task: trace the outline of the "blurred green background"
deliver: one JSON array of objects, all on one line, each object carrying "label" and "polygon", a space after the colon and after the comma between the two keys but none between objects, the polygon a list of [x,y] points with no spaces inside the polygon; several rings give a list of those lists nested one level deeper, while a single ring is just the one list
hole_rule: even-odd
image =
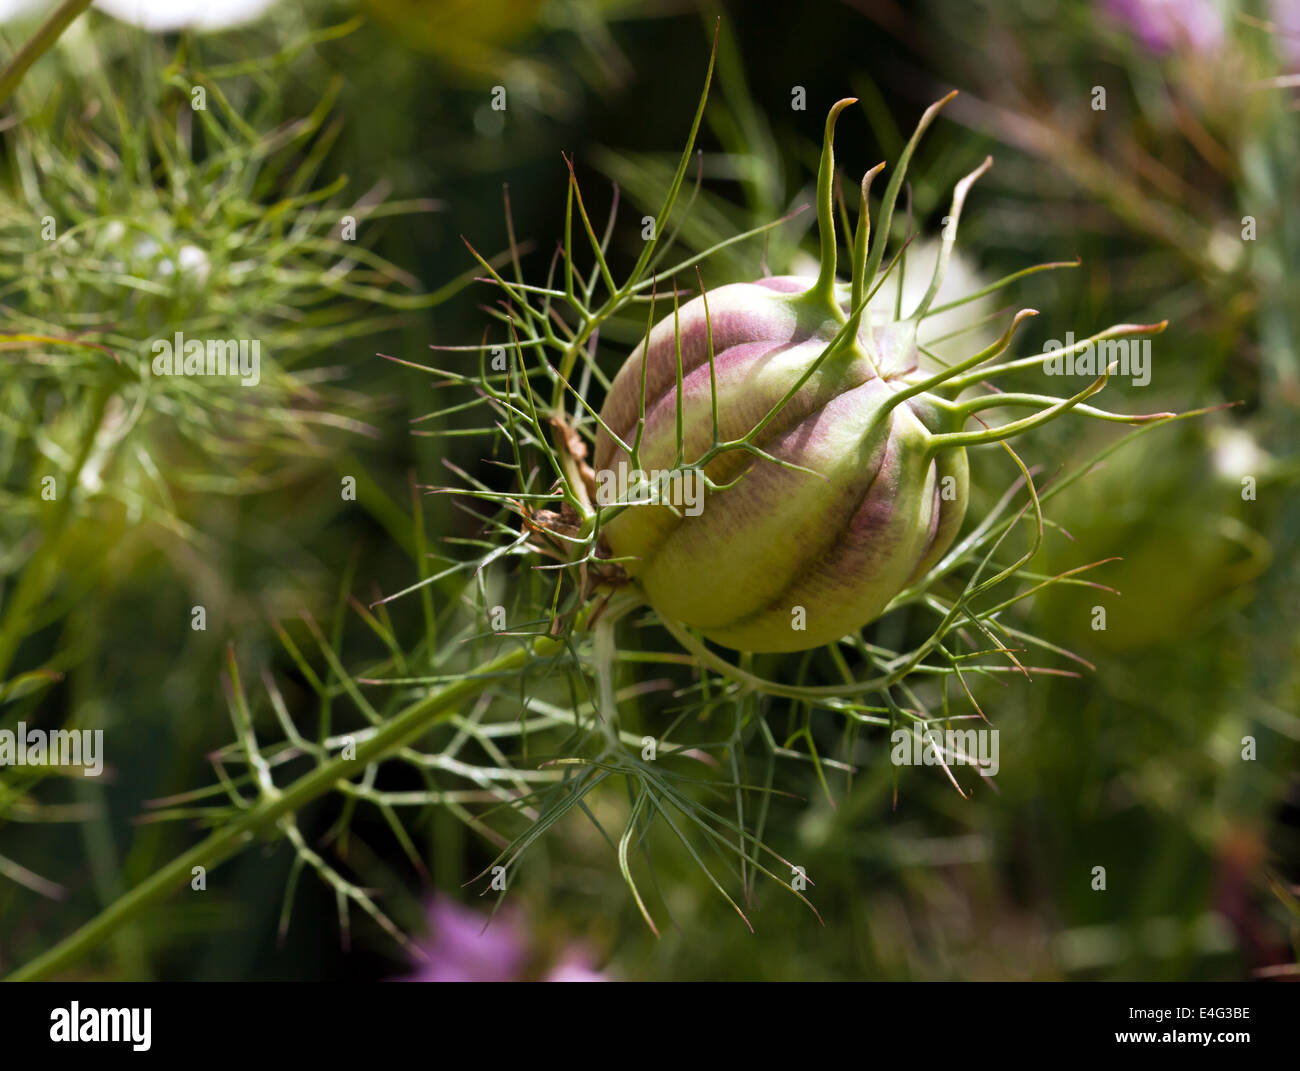
[{"label": "blurred green background", "polygon": [[[31,72],[0,122],[0,472],[0,681],[11,681],[0,722],[104,728],[111,775],[98,780],[0,772],[0,972],[37,955],[193,841],[191,824],[146,822],[148,802],[212,783],[209,755],[233,738],[219,677],[232,640],[247,675],[275,674],[295,717],[313,717],[313,700],[271,621],[302,637],[301,611],[342,633],[347,593],[367,602],[412,584],[412,483],[438,483],[444,460],[481,470],[475,440],[421,438],[412,422],[447,403],[429,378],[376,355],[428,363],[430,343],[476,343],[485,323],[463,234],[486,256],[505,250],[504,184],[530,279],[540,282],[564,225],[567,153],[600,220],[616,179],[628,206],[613,249],[635,249],[636,220],[662,197],[699,93],[715,17],[722,16],[718,73],[701,137],[706,180],[683,241],[699,249],[809,200],[826,108],[848,94],[862,102],[841,120],[836,155],[849,178],[896,154],[924,106],[954,86],[963,92],[929,134],[911,171],[912,216],[925,234],[937,231],[953,182],[991,152],[996,164],[969,199],[959,246],[973,286],[1038,262],[1082,257],[1081,269],[1032,277],[998,300],[1042,309],[1023,347],[1121,322],[1171,321],[1154,343],[1150,386],[1112,380],[1106,406],[1133,413],[1241,403],[1140,438],[1053,502],[1043,572],[1119,555],[1097,578],[1120,594],[1069,588],[1031,601],[1027,626],[1092,663],[1080,676],[982,683],[977,696],[1001,735],[1001,775],[964,800],[935,769],[903,770],[896,804],[885,733],[864,733],[844,756],[838,726],[818,723],[819,748],[859,767],[851,786],[832,778],[832,805],[808,763],[782,764],[766,840],[807,870],[824,927],[789,896],[758,886],[752,935],[686,857],[660,856],[658,882],[675,922],[657,939],[642,924],[607,845],[576,814],[548,835],[522,865],[511,894],[532,973],[580,945],[593,969],[624,979],[1143,979],[1293,977],[1300,952],[1300,423],[1300,92],[1280,77],[1300,70],[1300,29],[1279,3],[895,1],[769,5],[506,0],[281,4],[233,29],[148,31],[91,10]],[[268,842],[212,873],[204,897],[178,895],[82,963],[78,976],[174,979],[386,979],[411,970],[404,951],[362,916],[342,942],[331,890],[308,877],[296,886],[288,935],[276,934],[293,852]],[[222,336],[264,339],[272,360],[256,412],[239,396],[132,397],[108,354],[15,339],[23,333],[83,338],[118,349],[208,323]],[[342,866],[417,934],[432,890],[473,903],[463,886],[496,852],[451,814],[434,810],[411,825],[427,876],[411,866],[380,817],[357,811]],[[1020,453],[1048,472],[1117,436],[1067,419],[1038,432]],[[80,450],[102,457],[100,482],[43,511],[35,487]],[[712,260],[710,284],[761,275],[763,248],[751,241]],[[774,272],[814,248],[806,217],[770,241]],[[469,534],[471,521],[438,498],[418,503],[433,537]],[[306,840],[327,847],[342,804],[329,798],[299,816]],[[37,240],[45,213],[81,230],[57,259]],[[350,212],[364,252],[340,268],[339,219]],[[0,25],[0,51],[9,56],[36,23],[19,15]],[[1007,470],[975,467],[986,503],[1002,493]],[[209,86],[210,120],[186,119],[193,86]],[[419,622],[418,599],[389,606],[398,631]],[[365,489],[356,503],[337,493],[348,474]],[[207,631],[190,629],[192,606],[207,607]]]}]

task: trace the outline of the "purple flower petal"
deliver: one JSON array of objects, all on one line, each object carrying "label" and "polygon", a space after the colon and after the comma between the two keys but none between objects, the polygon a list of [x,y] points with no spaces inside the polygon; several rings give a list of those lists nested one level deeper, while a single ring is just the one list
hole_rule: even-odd
[{"label": "purple flower petal", "polygon": [[517,980],[527,960],[524,936],[516,912],[504,907],[490,923],[488,915],[463,906],[451,899],[438,895],[431,902],[428,913],[431,936],[420,945],[428,959],[419,965],[407,981],[464,982],[470,981],[497,982]]},{"label": "purple flower petal", "polygon": [[1210,0],[1105,0],[1104,6],[1111,15],[1128,25],[1145,47],[1154,52],[1167,53],[1182,47],[1198,55],[1220,50],[1224,40],[1224,26],[1221,14]]}]

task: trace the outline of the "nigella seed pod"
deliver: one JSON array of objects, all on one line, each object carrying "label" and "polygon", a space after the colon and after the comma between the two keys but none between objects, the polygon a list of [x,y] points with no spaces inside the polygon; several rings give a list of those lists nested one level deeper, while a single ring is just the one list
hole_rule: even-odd
[{"label": "nigella seed pod", "polygon": [[[615,379],[601,419],[626,444],[636,439],[643,359],[646,366],[645,417],[637,463],[609,434],[598,436],[594,463],[599,473],[635,468],[647,472],[674,470],[677,452],[676,383],[678,337],[682,362],[682,438],[685,459],[699,458],[713,445],[712,398],[717,398],[718,438],[730,442],[748,435],[802,377],[808,378],[751,441],[766,457],[741,450],[723,452],[702,468],[713,487],[694,518],[671,501],[627,508],[604,526],[605,540],[660,613],[703,630],[708,637],[731,648],[758,651],[796,650],[832,641],[873,619],[896,594],[946,550],[963,519],[967,497],[967,465],[960,447],[933,456],[920,404],[885,405],[896,393],[852,347],[814,367],[841,323],[801,324],[794,298],[807,293],[808,281],[775,280],[726,287],[684,305],[678,322],[662,321]],[[716,353],[709,360],[709,327]]]},{"label": "nigella seed pod", "polygon": [[[722,646],[756,652],[795,651],[831,643],[877,618],[896,596],[923,578],[953,544],[969,502],[966,446],[998,440],[1044,422],[1099,388],[1105,376],[1073,399],[1041,398],[1039,415],[998,428],[962,433],[967,418],[989,403],[958,403],[955,394],[973,384],[960,375],[1004,350],[1017,324],[1034,310],[1022,310],[994,346],[933,375],[920,370],[916,332],[942,282],[965,194],[991,161],[958,183],[931,287],[907,318],[883,321],[865,312],[881,266],[894,202],[915,143],[947,98],[926,111],[884,195],[881,225],[872,237],[866,208],[873,169],[863,181],[850,284],[835,280],[836,242],[832,213],[833,131],[838,114],[851,100],[838,102],[827,121],[817,188],[822,261],[817,278],[778,277],[706,291],[659,320],[619,370],[602,408],[593,461],[598,476],[649,474],[650,494],[613,501],[598,495],[602,541],[660,616],[695,628]],[[707,490],[697,510],[685,511],[672,493],[680,484],[662,474],[695,476]]]}]

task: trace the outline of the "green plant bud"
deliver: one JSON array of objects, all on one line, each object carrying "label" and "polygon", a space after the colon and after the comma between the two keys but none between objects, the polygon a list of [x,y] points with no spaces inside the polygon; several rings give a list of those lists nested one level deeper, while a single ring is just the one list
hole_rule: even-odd
[{"label": "green plant bud", "polygon": [[[625,474],[643,473],[653,500],[621,510],[602,528],[606,542],[660,613],[695,627],[720,644],[747,651],[790,651],[829,643],[868,622],[945,552],[960,527],[967,505],[967,462],[961,447],[934,453],[926,420],[937,420],[924,394],[889,406],[916,357],[880,375],[864,337],[821,358],[845,321],[807,301],[811,281],[786,277],[726,286],[693,300],[658,324],[618,373],[601,414],[605,431],[596,439],[595,466],[612,487],[635,485]],[[716,444],[745,439],[756,449],[725,449],[699,468],[687,468]],[[638,437],[635,461],[626,447]]]},{"label": "green plant bud", "polygon": [[[1003,440],[1058,416],[1104,386],[1105,374],[1073,398],[996,394],[958,401],[985,374],[963,375],[1004,351],[1017,325],[1035,310],[1022,310],[995,344],[936,372],[921,369],[916,333],[942,283],[966,193],[992,160],[958,182],[929,290],[907,317],[885,316],[871,299],[891,270],[880,271],[894,203],[915,144],[946,98],[926,111],[884,194],[880,229],[872,237],[867,209],[874,168],[864,179],[849,283],[837,280],[832,198],[834,124],[848,100],[837,103],[827,121],[818,182],[820,269],[816,278],[782,276],[707,290],[659,320],[617,373],[601,411],[594,456],[601,542],[660,616],[697,628],[710,640],[735,649],[759,652],[796,651],[834,642],[877,618],[897,596],[924,581],[958,536],[968,504],[967,446]],[[1034,417],[976,431],[961,430],[974,414],[1006,403],[1040,408]],[[1141,422],[1170,414],[1127,417],[1083,408],[1101,419]],[[1118,325],[1115,335],[1160,330],[1163,325]]]}]

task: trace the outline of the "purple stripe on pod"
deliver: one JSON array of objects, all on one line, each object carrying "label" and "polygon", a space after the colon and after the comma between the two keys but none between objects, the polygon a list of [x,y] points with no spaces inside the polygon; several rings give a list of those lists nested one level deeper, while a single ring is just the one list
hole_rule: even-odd
[{"label": "purple stripe on pod", "polygon": [[[736,486],[710,497],[701,515],[679,524],[644,564],[640,578],[653,604],[672,616],[706,630],[723,628],[758,613],[796,582],[810,562],[827,553],[869,492],[886,451],[885,424],[876,424],[879,404],[889,389],[876,379],[833,398],[765,447],[775,457],[813,471],[806,472],[770,461],[756,460]],[[704,561],[708,563],[708,587],[686,582]]]},{"label": "purple stripe on pod", "polygon": [[[720,441],[733,441],[746,435],[779,403],[793,382],[823,353],[824,343],[818,340],[791,347],[754,343],[733,347],[714,358],[718,403]],[[852,360],[828,361],[778,412],[755,441],[765,451],[773,440],[829,403],[844,397],[845,390],[867,381],[872,374],[864,362]],[[644,559],[678,524],[697,523],[663,506],[641,505],[610,520],[603,535],[614,556]],[[683,381],[683,457],[687,465],[696,461],[713,445],[712,384],[707,362]],[[676,393],[669,393],[648,414],[638,458],[642,472],[673,468],[677,455]],[[710,479],[719,484],[728,483],[749,467],[763,462],[752,453],[735,448],[718,455],[706,468]],[[614,449],[603,472],[616,472],[621,465],[631,469],[630,457],[622,449]],[[634,576],[642,570],[643,563],[633,562],[624,565]],[[792,458],[805,448],[796,444],[784,447]],[[850,399],[842,405],[859,404]]]},{"label": "purple stripe on pod", "polygon": [[934,465],[924,457],[927,434],[904,405],[894,410],[879,470],[849,518],[837,524],[834,538],[825,542],[819,553],[804,560],[793,581],[748,618],[706,633],[710,638],[728,646],[758,651],[798,650],[835,641],[878,615],[903,586],[930,545],[937,527]]},{"label": "purple stripe on pod", "polygon": [[[798,312],[787,296],[753,284],[731,284],[709,292],[706,319],[704,298],[697,297],[681,306],[675,322],[671,310],[650,332],[648,345],[638,346],[616,375],[602,411],[602,419],[624,441],[631,439],[640,410],[642,354],[648,350],[645,395],[647,409],[675,388],[679,336],[683,376],[702,365],[707,366],[711,327],[714,356],[739,344],[764,341],[782,345],[808,337],[812,330],[800,331]],[[614,442],[602,430],[598,434],[594,457],[597,468],[606,463]]]}]

